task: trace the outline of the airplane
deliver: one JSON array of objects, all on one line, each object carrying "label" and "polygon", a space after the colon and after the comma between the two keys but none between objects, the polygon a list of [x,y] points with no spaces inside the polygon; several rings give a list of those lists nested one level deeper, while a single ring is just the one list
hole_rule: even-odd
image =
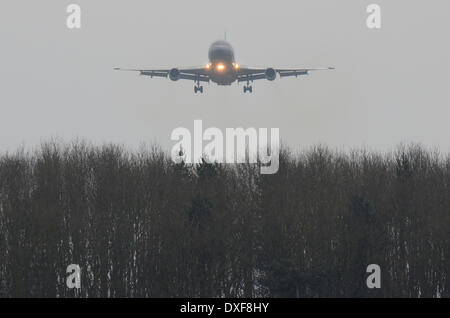
[{"label": "airplane", "polygon": [[274,68],[270,67],[266,68],[244,67],[236,63],[233,48],[230,43],[225,40],[218,40],[211,44],[208,54],[209,61],[205,66],[189,68],[151,69],[130,69],[114,68],[114,70],[129,71],[135,71],[145,76],[168,78],[173,81],[177,81],[181,79],[194,81],[194,93],[203,93],[203,86],[199,83],[211,81],[219,85],[230,85],[235,82],[247,82],[243,89],[244,93],[252,93],[253,89],[250,84],[255,80],[266,79],[270,81],[274,81],[279,73],[280,78],[285,77],[307,75],[310,71],[323,70],[330,70],[334,69],[333,67],[321,68],[293,68],[289,69],[283,68]]}]

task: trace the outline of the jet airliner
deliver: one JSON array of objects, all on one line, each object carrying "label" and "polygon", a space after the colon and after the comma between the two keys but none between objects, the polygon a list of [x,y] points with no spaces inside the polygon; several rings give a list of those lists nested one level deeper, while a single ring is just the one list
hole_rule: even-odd
[{"label": "jet airliner", "polygon": [[273,67],[263,68],[245,67],[240,65],[235,61],[234,50],[230,43],[225,40],[214,41],[210,47],[208,52],[209,62],[205,65],[200,67],[186,68],[156,69],[127,69],[115,68],[115,70],[132,71],[138,72],[142,75],[153,77],[161,77],[168,78],[173,81],[177,81],[181,79],[194,81],[194,92],[204,93],[202,83],[211,81],[219,85],[230,85],[235,82],[245,82],[246,84],[243,88],[244,93],[252,93],[253,90],[250,84],[255,80],[266,79],[270,81],[275,80],[278,74],[280,78],[291,76],[307,75],[310,71],[335,69],[333,67],[321,68],[271,68]]}]

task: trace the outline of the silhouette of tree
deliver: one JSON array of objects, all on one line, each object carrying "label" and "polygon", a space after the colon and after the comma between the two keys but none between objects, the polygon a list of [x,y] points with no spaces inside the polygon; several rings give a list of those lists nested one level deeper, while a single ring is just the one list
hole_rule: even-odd
[{"label": "silhouette of tree", "polygon": [[[93,146],[81,141],[65,145],[52,141],[29,153],[0,154],[0,297],[334,297],[450,297],[450,237],[448,229],[450,222],[450,158],[416,145],[399,147],[394,153],[382,155],[365,151],[333,152],[323,145],[295,154],[285,148],[281,150],[279,172],[273,175],[261,175],[257,164],[222,165],[204,160],[197,164],[175,163],[157,147],[131,152],[118,145]],[[80,291],[66,288],[66,269],[69,264],[79,264],[82,270]],[[382,288],[369,290],[366,285],[368,264],[377,264],[381,266]]]}]

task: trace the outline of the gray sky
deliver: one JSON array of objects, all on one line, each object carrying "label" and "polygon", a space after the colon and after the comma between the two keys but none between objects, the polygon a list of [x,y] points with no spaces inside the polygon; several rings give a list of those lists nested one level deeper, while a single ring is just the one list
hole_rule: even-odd
[{"label": "gray sky", "polygon": [[[448,38],[450,27],[450,1],[385,0],[243,1],[180,1],[42,0],[38,1],[4,0],[0,4],[1,71],[0,76],[0,151],[14,150],[21,146],[32,147],[51,137],[69,140],[79,137],[95,143],[116,142],[135,147],[142,143],[158,142],[167,150],[175,143],[170,140],[171,131],[179,125],[193,130],[193,119],[202,119],[204,128],[249,127],[279,127],[283,142],[296,148],[321,143],[340,148],[364,146],[373,149],[390,149],[402,142],[418,142],[428,146],[439,146],[444,153],[450,151],[450,88],[450,45]],[[240,65],[284,67],[336,67],[336,71],[316,72],[307,77],[254,82],[254,94],[243,94],[237,83],[228,88],[206,83],[204,95],[193,95],[193,82],[141,77],[134,73],[112,71],[115,66],[144,68],[204,65],[207,61],[207,51],[212,41],[222,38],[225,29]],[[66,26],[66,6],[71,3],[80,4],[82,11],[82,29],[70,31]],[[369,30],[366,25],[366,6],[375,2],[382,7],[382,30]]]}]

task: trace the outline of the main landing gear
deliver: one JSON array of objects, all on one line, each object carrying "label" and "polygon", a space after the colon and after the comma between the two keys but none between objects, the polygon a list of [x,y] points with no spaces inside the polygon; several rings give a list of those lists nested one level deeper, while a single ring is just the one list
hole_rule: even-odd
[{"label": "main landing gear", "polygon": [[198,92],[203,93],[203,86],[197,85],[195,85],[194,88],[194,92],[196,93]]},{"label": "main landing gear", "polygon": [[245,93],[247,92],[252,93],[252,86],[250,84],[250,80],[248,76],[247,77],[247,85],[243,87],[243,92]]},{"label": "main landing gear", "polygon": [[195,86],[194,87],[194,92],[196,93],[198,92],[203,93],[203,86],[200,85],[200,81],[198,77],[197,77]]}]

